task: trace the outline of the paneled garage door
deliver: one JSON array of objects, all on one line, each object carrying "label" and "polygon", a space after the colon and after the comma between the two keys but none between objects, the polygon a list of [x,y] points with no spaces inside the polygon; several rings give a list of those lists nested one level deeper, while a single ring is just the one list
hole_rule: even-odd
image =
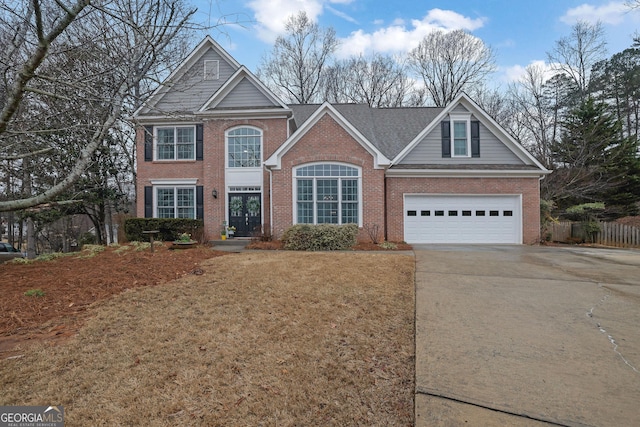
[{"label": "paneled garage door", "polygon": [[496,195],[467,195],[463,196],[425,195],[404,195],[404,231],[405,241],[411,243],[522,243],[522,220],[521,197],[517,195],[500,196]]}]

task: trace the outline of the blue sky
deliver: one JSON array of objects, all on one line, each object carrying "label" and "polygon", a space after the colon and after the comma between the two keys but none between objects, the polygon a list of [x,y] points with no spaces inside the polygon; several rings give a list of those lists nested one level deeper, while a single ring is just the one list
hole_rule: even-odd
[{"label": "blue sky", "polygon": [[283,33],[286,17],[302,9],[316,22],[323,27],[333,26],[341,43],[337,56],[342,57],[373,52],[392,54],[404,53],[415,47],[426,33],[436,28],[448,30],[463,29],[480,38],[495,50],[499,69],[495,77],[496,83],[506,83],[517,78],[526,66],[533,63],[542,64],[546,58],[546,52],[552,49],[556,40],[569,34],[572,25],[579,20],[594,22],[600,19],[606,31],[609,55],[630,47],[634,33],[640,32],[640,10],[629,10],[625,5],[625,0],[543,0],[531,1],[509,0],[454,0],[442,1],[405,0],[191,0],[198,9],[196,21],[212,26],[224,19],[230,24],[219,26],[209,34],[242,64],[255,72],[262,56],[270,50],[276,37]]}]

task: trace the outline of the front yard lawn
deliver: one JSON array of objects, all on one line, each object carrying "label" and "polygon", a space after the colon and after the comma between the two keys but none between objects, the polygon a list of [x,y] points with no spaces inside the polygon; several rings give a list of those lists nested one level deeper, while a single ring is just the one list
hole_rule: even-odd
[{"label": "front yard lawn", "polygon": [[[272,251],[224,255],[202,261],[195,269],[191,262],[183,277],[159,285],[130,288],[90,306],[77,335],[61,343],[19,347],[0,360],[0,405],[64,405],[66,426],[102,425],[211,426],[403,425],[413,425],[414,357],[414,259],[408,255],[377,253],[304,253]],[[141,268],[152,271],[153,256],[139,262]],[[114,272],[118,270],[117,257],[109,261]],[[103,253],[90,260],[98,264]],[[38,304],[48,297],[46,288]],[[185,266],[175,265],[177,272]]]}]

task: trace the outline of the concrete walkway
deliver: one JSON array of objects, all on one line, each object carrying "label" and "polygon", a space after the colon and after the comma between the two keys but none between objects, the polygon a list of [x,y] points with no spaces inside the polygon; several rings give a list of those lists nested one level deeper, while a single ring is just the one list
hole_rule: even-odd
[{"label": "concrete walkway", "polygon": [[415,246],[416,267],[416,426],[537,426],[552,425],[575,426],[640,426],[640,251],[599,249],[516,246]]}]

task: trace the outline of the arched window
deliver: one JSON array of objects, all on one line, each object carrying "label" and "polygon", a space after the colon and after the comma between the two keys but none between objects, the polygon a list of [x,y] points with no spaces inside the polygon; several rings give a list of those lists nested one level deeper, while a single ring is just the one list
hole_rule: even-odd
[{"label": "arched window", "polygon": [[228,168],[254,168],[261,167],[262,137],[262,132],[258,129],[250,127],[240,127],[227,132],[227,146]]},{"label": "arched window", "polygon": [[316,164],[299,167],[295,170],[296,223],[321,224],[325,223],[334,224],[345,224],[352,223],[359,224],[361,202],[361,174],[359,168],[338,164]]}]

